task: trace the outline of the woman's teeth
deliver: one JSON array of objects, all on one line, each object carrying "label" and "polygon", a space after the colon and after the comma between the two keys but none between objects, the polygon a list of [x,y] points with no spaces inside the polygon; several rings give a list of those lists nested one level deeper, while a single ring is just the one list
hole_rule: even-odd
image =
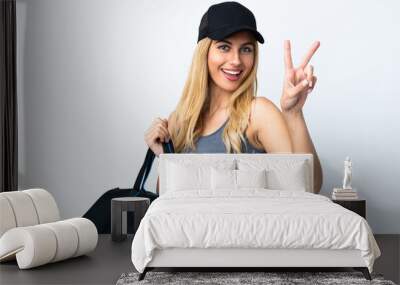
[{"label": "woman's teeth", "polygon": [[236,71],[224,70],[223,68],[223,71],[227,73],[236,75],[240,73],[240,71]]},{"label": "woman's teeth", "polygon": [[227,79],[233,81],[238,79],[242,71],[240,70],[235,71],[222,69],[222,71]]}]

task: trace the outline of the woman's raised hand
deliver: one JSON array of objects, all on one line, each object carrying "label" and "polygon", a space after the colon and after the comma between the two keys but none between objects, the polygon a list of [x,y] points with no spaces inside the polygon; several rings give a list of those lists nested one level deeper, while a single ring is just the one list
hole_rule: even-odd
[{"label": "woman's raised hand", "polygon": [[159,156],[159,154],[163,153],[163,149],[162,144],[164,142],[168,142],[170,138],[170,135],[168,129],[168,120],[166,119],[156,118],[148,129],[145,133],[145,141],[149,148],[154,152],[156,156]]},{"label": "woman's raised hand", "polygon": [[293,113],[301,112],[308,94],[312,91],[316,83],[317,78],[314,74],[313,66],[308,64],[314,54],[320,45],[319,41],[314,42],[298,67],[293,67],[290,42],[289,40],[285,40],[284,45],[284,51],[285,73],[282,96],[280,101],[282,112]]}]

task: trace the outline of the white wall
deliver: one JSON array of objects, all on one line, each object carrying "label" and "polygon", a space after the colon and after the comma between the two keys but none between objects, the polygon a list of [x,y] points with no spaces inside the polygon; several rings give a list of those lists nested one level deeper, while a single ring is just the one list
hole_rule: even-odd
[{"label": "white wall", "polygon": [[[117,186],[126,187],[132,186],[147,149],[144,141],[144,132],[156,116],[166,118],[176,105],[185,81],[197,37],[197,30],[201,16],[214,1],[178,1],[78,0],[17,0],[18,36],[19,170],[20,188],[43,187],[53,193],[65,218],[82,215],[102,192]],[[400,42],[397,35],[400,19],[394,15],[400,8],[399,1],[240,1],[255,13],[259,28],[267,42],[262,46],[259,73],[259,96],[265,96],[279,104],[283,73],[283,39],[292,39],[293,60],[297,64],[313,41],[320,40],[321,46],[312,60],[318,80],[316,88],[306,103],[304,113],[324,170],[323,194],[328,195],[333,187],[341,184],[344,157],[349,154],[353,160],[353,184],[367,201],[368,220],[375,233],[400,233],[400,195],[398,190],[400,129],[398,73]],[[155,189],[157,173],[153,170],[147,184],[147,190]]]}]

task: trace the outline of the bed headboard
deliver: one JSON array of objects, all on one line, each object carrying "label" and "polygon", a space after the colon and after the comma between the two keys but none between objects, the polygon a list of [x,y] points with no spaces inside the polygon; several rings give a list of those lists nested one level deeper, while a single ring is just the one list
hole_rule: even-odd
[{"label": "bed headboard", "polygon": [[305,172],[304,174],[307,180],[308,180],[306,190],[308,192],[313,192],[313,154],[267,154],[263,153],[259,154],[236,154],[214,153],[164,153],[159,155],[158,175],[159,173],[159,195],[165,194],[167,181],[167,168],[169,162],[174,162],[180,164],[190,163],[190,165],[199,166],[203,166],[208,165],[213,166],[223,163],[232,162],[236,169],[250,168],[260,166],[272,169],[281,167],[282,165],[286,167],[303,162],[306,167],[302,168]]}]

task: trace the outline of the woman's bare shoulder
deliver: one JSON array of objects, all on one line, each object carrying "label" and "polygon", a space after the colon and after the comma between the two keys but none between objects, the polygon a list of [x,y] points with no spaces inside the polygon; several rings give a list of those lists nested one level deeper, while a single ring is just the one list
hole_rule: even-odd
[{"label": "woman's bare shoulder", "polygon": [[270,100],[265,97],[264,97],[259,96],[254,98],[252,108],[252,112],[251,116],[252,118],[251,122],[254,126],[255,128],[253,129],[258,129],[259,125],[271,121],[275,121],[276,119],[280,119],[281,115],[281,113],[277,106]]},{"label": "woman's bare shoulder", "polygon": [[277,108],[275,104],[272,101],[265,97],[261,96],[256,96],[258,97],[255,97],[253,101],[254,101],[254,104],[259,105],[266,107],[272,107]]},{"label": "woman's bare shoulder", "polygon": [[255,132],[257,140],[260,142],[265,150],[271,153],[278,152],[291,152],[291,145],[289,133],[285,122],[281,112],[275,104],[270,100],[264,97],[256,97],[254,103],[254,108],[252,116],[252,120],[253,128]]}]

